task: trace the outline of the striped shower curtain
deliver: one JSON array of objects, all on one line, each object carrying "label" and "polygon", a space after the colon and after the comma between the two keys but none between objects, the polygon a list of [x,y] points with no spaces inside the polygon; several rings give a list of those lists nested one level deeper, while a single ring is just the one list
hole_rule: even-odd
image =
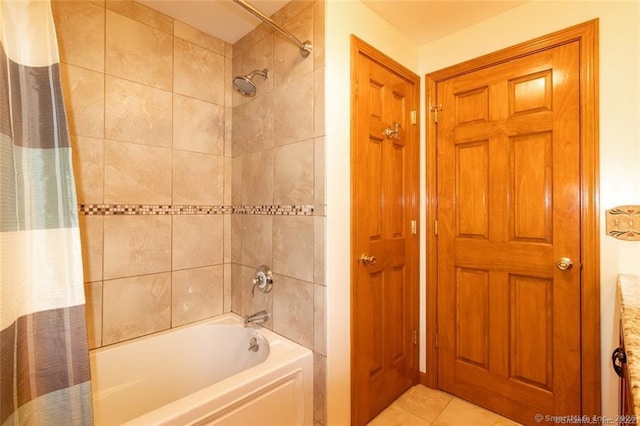
[{"label": "striped shower curtain", "polygon": [[54,27],[49,0],[0,0],[0,425],[92,425],[91,390],[80,243],[75,189],[72,171],[70,146],[59,76],[59,60]]}]

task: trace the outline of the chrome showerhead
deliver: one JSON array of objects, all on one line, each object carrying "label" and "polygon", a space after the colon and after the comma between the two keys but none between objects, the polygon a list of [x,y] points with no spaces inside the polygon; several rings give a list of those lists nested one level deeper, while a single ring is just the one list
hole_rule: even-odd
[{"label": "chrome showerhead", "polygon": [[268,69],[263,70],[255,70],[248,74],[243,76],[236,76],[233,80],[233,86],[236,91],[237,92],[244,96],[251,97],[255,96],[257,88],[253,80],[254,76],[257,75],[263,76],[265,80],[269,75]]}]

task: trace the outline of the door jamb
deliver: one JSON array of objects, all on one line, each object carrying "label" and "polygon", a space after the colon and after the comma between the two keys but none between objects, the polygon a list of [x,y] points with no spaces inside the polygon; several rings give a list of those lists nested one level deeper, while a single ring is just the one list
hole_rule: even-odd
[{"label": "door jamb", "polygon": [[598,18],[550,34],[430,73],[425,76],[426,103],[425,114],[427,146],[426,151],[426,193],[427,211],[426,238],[427,242],[426,259],[427,269],[426,308],[426,338],[427,372],[423,377],[422,383],[432,388],[438,388],[437,377],[437,240],[436,231],[437,209],[436,155],[437,127],[433,120],[429,120],[430,106],[437,105],[436,88],[438,82],[571,42],[577,41],[580,45],[580,151],[581,155],[580,172],[580,203],[582,268],[581,281],[581,396],[582,415],[597,415],[601,414],[600,317],[599,186],[599,125]]}]

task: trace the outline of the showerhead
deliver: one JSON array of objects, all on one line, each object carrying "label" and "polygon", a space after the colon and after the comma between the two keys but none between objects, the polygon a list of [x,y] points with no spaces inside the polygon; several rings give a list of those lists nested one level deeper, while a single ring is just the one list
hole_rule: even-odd
[{"label": "showerhead", "polygon": [[237,92],[244,96],[251,97],[255,96],[257,88],[253,80],[254,76],[257,75],[264,77],[264,79],[268,78],[269,73],[267,68],[263,70],[255,70],[248,74],[243,76],[236,76],[233,80],[233,86],[236,91]]}]

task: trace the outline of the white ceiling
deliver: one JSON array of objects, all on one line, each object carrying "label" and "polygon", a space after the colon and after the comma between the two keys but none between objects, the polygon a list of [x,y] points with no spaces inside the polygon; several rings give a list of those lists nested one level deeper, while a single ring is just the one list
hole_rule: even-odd
[{"label": "white ceiling", "polygon": [[[500,0],[494,1],[473,0],[361,0],[365,5],[420,45],[504,12],[523,3],[525,0]],[[256,27],[261,21],[230,0],[138,0],[139,2],[232,44]],[[269,17],[286,4],[289,0],[246,0]],[[351,1],[349,0],[325,0],[329,1]]]}]

